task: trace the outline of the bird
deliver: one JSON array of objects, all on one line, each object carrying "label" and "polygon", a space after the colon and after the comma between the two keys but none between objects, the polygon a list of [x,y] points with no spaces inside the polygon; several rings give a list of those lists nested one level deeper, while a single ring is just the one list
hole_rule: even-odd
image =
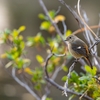
[{"label": "bird", "polygon": [[93,67],[89,58],[90,53],[89,50],[89,49],[86,43],[75,35],[73,34],[72,34],[65,39],[65,40],[67,43],[69,52],[70,52],[73,57],[77,59],[84,58],[93,70]]}]

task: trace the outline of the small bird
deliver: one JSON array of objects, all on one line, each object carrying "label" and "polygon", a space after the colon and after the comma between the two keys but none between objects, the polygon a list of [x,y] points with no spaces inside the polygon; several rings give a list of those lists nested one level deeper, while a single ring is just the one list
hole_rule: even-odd
[{"label": "small bird", "polygon": [[90,55],[89,49],[86,43],[82,40],[76,36],[72,34],[73,35],[68,36],[65,41],[67,42],[69,51],[71,53],[74,58],[78,59],[83,57],[89,64],[92,69],[93,69],[93,67],[89,59],[89,53]]}]

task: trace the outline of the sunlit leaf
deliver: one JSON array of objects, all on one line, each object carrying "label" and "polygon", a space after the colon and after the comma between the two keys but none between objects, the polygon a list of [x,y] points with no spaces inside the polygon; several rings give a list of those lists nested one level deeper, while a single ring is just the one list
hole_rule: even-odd
[{"label": "sunlit leaf", "polygon": [[50,33],[55,32],[55,27],[51,25],[49,28],[49,31]]},{"label": "sunlit leaf", "polygon": [[65,66],[62,67],[63,71],[67,72],[68,70],[69,69]]},{"label": "sunlit leaf", "polygon": [[64,21],[65,20],[65,16],[61,15],[59,15],[54,18],[54,22],[57,23],[60,21]]},{"label": "sunlit leaf", "polygon": [[72,33],[72,31],[71,30],[67,30],[66,35],[67,37],[71,35]]},{"label": "sunlit leaf", "polygon": [[45,20],[46,18],[44,14],[40,13],[38,16],[40,19]]},{"label": "sunlit leaf", "polygon": [[36,58],[39,63],[43,63],[44,61],[43,57],[39,55],[36,55]]},{"label": "sunlit leaf", "polygon": [[40,29],[44,30],[48,30],[50,28],[51,24],[50,22],[46,21],[45,21],[41,23],[40,28]]},{"label": "sunlit leaf", "polygon": [[51,98],[47,97],[46,100],[54,100]]},{"label": "sunlit leaf", "polygon": [[57,13],[53,10],[48,12],[50,13],[49,14],[51,18],[54,18],[56,14]]},{"label": "sunlit leaf", "polygon": [[16,38],[19,34],[19,33],[15,28],[12,33],[13,37]]},{"label": "sunlit leaf", "polygon": [[94,66],[92,70],[91,67],[87,65],[85,67],[86,72],[87,72],[94,76],[95,74],[96,76],[97,68],[95,67]]},{"label": "sunlit leaf", "polygon": [[7,54],[5,53],[3,54],[1,54],[1,58],[6,58],[7,56]]},{"label": "sunlit leaf", "polygon": [[63,76],[61,80],[64,81],[68,80],[67,79],[67,76]]},{"label": "sunlit leaf", "polygon": [[21,32],[25,30],[27,28],[25,26],[21,26],[18,30]]},{"label": "sunlit leaf", "polygon": [[24,71],[29,74],[32,75],[33,75],[33,73],[30,68],[26,67],[25,69],[24,67]]}]

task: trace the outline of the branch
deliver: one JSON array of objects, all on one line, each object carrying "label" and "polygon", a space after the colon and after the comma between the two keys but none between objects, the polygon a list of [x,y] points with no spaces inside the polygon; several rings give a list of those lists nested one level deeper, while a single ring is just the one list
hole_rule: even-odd
[{"label": "branch", "polygon": [[66,43],[63,38],[62,34],[56,24],[55,22],[54,24],[54,22],[48,13],[48,11],[43,1],[42,0],[38,0],[45,13],[54,27],[55,27],[56,31],[59,35],[64,43],[66,44]]},{"label": "branch", "polygon": [[100,39],[96,41],[89,49],[90,50],[96,45],[98,45],[100,43]]},{"label": "branch", "polygon": [[[73,91],[68,88],[66,88],[66,90],[65,89],[65,88],[61,86],[55,82],[54,83],[53,79],[50,79],[47,69],[48,62],[49,60],[53,55],[54,54],[49,54],[51,55],[48,55],[46,59],[46,63],[44,67],[45,67],[45,72],[46,74],[45,79],[54,86],[58,89],[62,91],[66,91],[67,92],[73,94],[77,95],[78,96],[82,96],[82,94],[78,93]],[[84,95],[83,98],[85,98],[89,100],[94,100],[92,98],[86,95]],[[74,62],[71,67],[69,71],[69,75],[70,77],[70,73],[72,70],[75,63],[76,65],[76,62]]]},{"label": "branch", "polygon": [[86,26],[91,32],[95,37],[96,38],[98,39],[98,37],[93,31],[92,29],[91,31],[91,29],[84,20],[81,15],[80,10],[80,5],[79,7],[80,3],[80,0],[78,0],[77,5],[77,10],[80,17],[83,22]]},{"label": "branch", "polygon": [[78,15],[70,6],[66,4],[64,0],[57,0],[64,5],[70,12],[74,17],[78,23],[79,25],[79,23],[83,24],[83,23]]},{"label": "branch", "polygon": [[15,73],[16,73],[16,68],[13,67],[12,70],[12,76],[16,82],[26,89],[29,93],[33,95],[33,98],[34,96],[37,100],[41,100],[37,94],[32,90],[31,89],[25,82],[23,82],[19,79],[17,77]]},{"label": "branch", "polygon": [[[81,32],[84,32],[85,31],[85,28],[80,28],[82,29],[79,29],[73,32],[72,34],[77,34]],[[91,29],[100,28],[100,25],[93,25],[95,26],[90,26]],[[89,30],[87,27],[86,29]]]},{"label": "branch", "polygon": [[46,62],[44,68],[46,76],[49,78],[48,72],[47,71],[47,67],[49,59],[53,56],[53,53],[52,53],[49,55],[48,56],[46,59]]},{"label": "branch", "polygon": [[70,77],[71,73],[74,68],[74,67],[77,62],[76,60],[71,66],[70,65],[69,71],[67,75],[67,79],[64,85],[64,89],[65,88],[63,92],[63,95],[64,93],[66,97],[67,96],[67,92],[66,91],[68,88],[68,81]]},{"label": "branch", "polygon": [[[52,79],[45,77],[45,79],[55,87],[60,90],[63,91],[65,90],[65,88],[61,86],[52,80]],[[82,94],[75,92],[67,88],[66,92],[77,95],[78,96],[82,96]],[[94,100],[92,98],[86,95],[85,95],[82,97],[89,100]]]}]

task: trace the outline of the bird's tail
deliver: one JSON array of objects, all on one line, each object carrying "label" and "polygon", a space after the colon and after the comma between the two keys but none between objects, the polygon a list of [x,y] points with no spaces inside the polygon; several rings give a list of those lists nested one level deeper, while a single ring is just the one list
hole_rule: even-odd
[{"label": "bird's tail", "polygon": [[92,63],[91,62],[89,58],[90,57],[85,57],[85,59],[88,63],[90,66],[92,70],[93,68]]}]

